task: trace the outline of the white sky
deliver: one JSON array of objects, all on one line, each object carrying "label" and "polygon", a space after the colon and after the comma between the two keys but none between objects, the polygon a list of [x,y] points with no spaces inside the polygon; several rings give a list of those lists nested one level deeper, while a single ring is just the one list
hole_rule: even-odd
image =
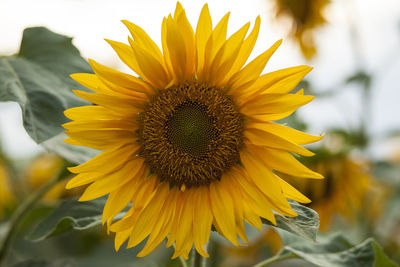
[{"label": "white sky", "polygon": [[[231,33],[250,20],[253,24],[257,15],[261,15],[261,31],[252,57],[256,56],[280,38],[284,38],[284,42],[267,66],[266,71],[302,64],[310,64],[315,68],[308,77],[313,83],[315,88],[321,91],[341,86],[341,81],[354,72],[356,66],[349,24],[354,24],[357,28],[360,44],[357,48],[363,60],[362,66],[369,72],[377,72],[373,86],[373,114],[370,125],[373,132],[380,134],[389,129],[400,128],[400,86],[398,80],[400,73],[400,0],[334,0],[326,10],[328,25],[318,31],[317,38],[319,54],[312,62],[307,62],[300,54],[297,48],[289,39],[285,38],[286,26],[274,21],[270,0],[212,0],[208,2],[214,25],[226,12],[231,11],[231,15],[228,30]],[[0,54],[6,55],[18,52],[23,29],[32,26],[45,26],[56,32],[74,37],[74,44],[78,47],[85,58],[92,58],[104,64],[126,70],[113,51],[103,39],[106,38],[123,42],[127,41],[128,32],[120,20],[127,19],[140,26],[160,45],[161,18],[173,12],[176,4],[176,0],[56,0],[0,0]],[[323,132],[330,126],[355,126],[359,120],[361,107],[357,91],[349,87],[333,99],[316,99],[310,104],[300,109],[300,113],[311,126],[310,132],[315,133]],[[21,112],[15,103],[0,103],[0,137],[4,147],[11,156],[21,157],[35,154],[40,150],[27,135],[22,127]],[[192,24],[196,25],[198,16],[205,1],[183,0],[182,3]]]}]

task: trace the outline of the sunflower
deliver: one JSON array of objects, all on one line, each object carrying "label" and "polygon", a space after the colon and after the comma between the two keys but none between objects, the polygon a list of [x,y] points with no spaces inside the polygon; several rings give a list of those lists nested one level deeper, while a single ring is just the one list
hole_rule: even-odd
[{"label": "sunflower", "polygon": [[0,220],[2,219],[4,215],[4,211],[11,208],[14,204],[15,202],[15,198],[12,192],[11,187],[9,180],[9,176],[7,170],[4,163],[0,160]]},{"label": "sunflower", "polygon": [[323,10],[329,2],[329,0],[275,0],[276,18],[288,18],[291,23],[291,29],[290,36],[297,41],[302,53],[307,59],[311,59],[316,53],[314,34],[315,29],[325,24],[326,20],[323,14]]},{"label": "sunflower", "polygon": [[[212,227],[235,245],[239,245],[238,236],[247,243],[244,221],[261,230],[263,218],[275,224],[274,211],[287,216],[296,216],[286,198],[308,203],[307,198],[275,174],[272,169],[307,178],[323,178],[320,174],[313,172],[298,162],[290,153],[312,156],[312,152],[299,145],[319,141],[323,136],[314,136],[271,122],[285,117],[314,98],[300,92],[288,94],[311,69],[307,66],[292,67],[260,76],[268,60],[282,42],[278,42],[245,66],[257,38],[260,25],[259,16],[248,36],[249,22],[227,39],[228,12],[213,29],[208,7],[204,4],[195,32],[189,23],[182,5],[178,2],[174,13],[162,21],[162,51],[139,26],[127,21],[123,21],[132,35],[128,44],[107,40],[119,56],[140,78],[117,71],[90,60],[94,74],[75,74],[71,77],[96,93],[78,91],[74,93],[96,105],[71,108],[64,113],[73,121],[64,125],[68,137],[66,143],[94,148],[104,152],[85,163],[69,170],[77,175],[67,183],[67,188],[89,184],[79,201],[87,201],[109,194],[103,213],[103,221],[111,232],[116,232],[115,245],[116,251],[129,238],[127,247],[135,246],[147,238],[146,244],[138,256],[145,256],[168,237],[167,247],[175,244],[174,258],[180,256],[186,258],[193,245],[201,255],[208,257],[205,247]],[[113,222],[113,217],[127,206],[128,210],[122,219]]]}]

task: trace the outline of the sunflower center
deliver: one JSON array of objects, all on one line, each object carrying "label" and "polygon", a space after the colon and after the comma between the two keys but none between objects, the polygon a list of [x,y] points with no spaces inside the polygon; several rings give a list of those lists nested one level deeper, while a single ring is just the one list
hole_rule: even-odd
[{"label": "sunflower center", "polygon": [[188,187],[205,185],[214,180],[219,180],[224,173],[239,160],[239,151],[243,143],[243,119],[234,101],[219,88],[211,87],[204,83],[193,82],[180,85],[176,85],[161,91],[149,103],[140,117],[140,128],[139,132],[141,147],[140,155],[145,158],[145,162],[157,175],[161,181],[168,181],[171,186],[184,186]]},{"label": "sunflower center", "polygon": [[207,113],[207,106],[197,102],[187,101],[176,107],[173,113],[169,115],[166,124],[166,136],[170,143],[182,151],[194,156],[200,157],[206,154],[210,143],[217,136],[217,129],[213,126],[214,118]]}]

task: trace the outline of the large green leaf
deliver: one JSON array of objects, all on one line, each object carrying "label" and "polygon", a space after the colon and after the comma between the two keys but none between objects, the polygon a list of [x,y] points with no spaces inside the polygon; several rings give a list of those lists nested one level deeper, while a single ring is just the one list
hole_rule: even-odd
[{"label": "large green leaf", "polygon": [[319,226],[319,218],[317,213],[313,210],[309,208],[294,201],[290,200],[291,208],[299,215],[295,217],[289,217],[278,214],[275,215],[277,223],[276,226],[266,220],[263,220],[264,223],[275,227],[276,228],[282,229],[293,234],[297,235],[309,240],[315,240],[316,238]]},{"label": "large green leaf", "polygon": [[73,89],[87,90],[69,77],[70,74],[78,72],[91,72],[90,66],[80,55],[78,50],[72,45],[72,38],[54,33],[43,27],[38,27],[34,28],[29,28],[24,31],[21,45],[19,53],[13,56],[0,58],[0,101],[15,101],[21,106],[24,126],[28,133],[37,143],[41,143],[58,134],[64,131],[61,124],[67,122],[67,118],[63,114],[64,110],[76,106],[86,105],[89,104],[72,93]]},{"label": "large green leaf", "polygon": [[95,150],[72,146],[62,142],[66,138],[62,124],[69,120],[62,114],[66,109],[77,106],[88,105],[88,102],[76,96],[72,91],[73,89],[88,90],[70,78],[69,74],[83,72],[92,72],[89,64],[81,57],[79,52],[72,43],[72,38],[57,34],[43,27],[27,28],[23,34],[20,50],[18,54],[10,57],[0,57],[0,101],[15,101],[21,106],[24,127],[33,140],[70,161],[78,164],[84,162],[99,153]]},{"label": "large green leaf", "polygon": [[101,225],[102,216],[102,212],[105,202],[105,198],[101,198],[91,201],[83,202],[79,202],[76,200],[68,200],[63,202],[46,218],[27,236],[28,239],[34,241],[40,241],[52,236],[74,229],[79,230],[84,230],[96,226]]},{"label": "large green leaf", "polygon": [[[370,238],[355,246],[351,244],[348,240],[341,235],[337,234],[326,236],[318,236],[318,242],[312,242],[299,239],[299,238],[289,234],[283,234],[283,240],[286,244],[279,254],[274,257],[274,261],[281,259],[298,258],[315,265],[323,267],[327,266],[334,267],[394,267],[398,266],[387,257],[381,248],[374,239]],[[258,267],[266,266],[273,261],[268,259],[262,263],[255,265]],[[286,243],[290,240],[289,244]]]}]

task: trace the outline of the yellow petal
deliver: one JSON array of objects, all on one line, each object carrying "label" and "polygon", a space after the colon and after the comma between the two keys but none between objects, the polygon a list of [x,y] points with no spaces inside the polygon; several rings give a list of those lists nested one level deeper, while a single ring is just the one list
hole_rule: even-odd
[{"label": "yellow petal", "polygon": [[115,243],[114,241],[115,246],[115,250],[118,251],[121,246],[128,238],[130,234],[131,230],[132,229],[129,229],[121,232],[117,232],[115,236]]},{"label": "yellow petal", "polygon": [[135,246],[145,239],[151,232],[154,226],[157,222],[157,220],[154,220],[154,216],[158,216],[159,215],[164,204],[168,200],[169,188],[168,183],[164,183],[160,185],[160,187],[156,195],[144,209],[141,213],[136,222],[133,228],[128,244],[128,248]]},{"label": "yellow petal", "polygon": [[210,67],[208,80],[210,84],[218,87],[222,87],[227,79],[228,79],[227,74],[229,72],[235,61],[242,45],[243,40],[245,37],[251,23],[248,23],[230,37],[223,45],[217,53]]},{"label": "yellow petal", "polygon": [[178,27],[172,17],[168,17],[166,21],[166,43],[170,61],[172,66],[173,73],[176,81],[180,82],[184,81],[187,65],[187,59],[185,43],[184,39]]},{"label": "yellow petal", "polygon": [[182,193],[188,195],[185,202],[180,215],[179,220],[179,229],[176,234],[176,249],[175,253],[173,257],[183,253],[187,248],[188,244],[192,248],[193,241],[189,239],[191,239],[192,231],[193,231],[192,226],[194,221],[193,218],[193,212],[194,208],[193,199],[194,195],[193,193],[194,189],[190,189]]},{"label": "yellow petal", "polygon": [[125,215],[121,220],[115,222],[110,226],[110,230],[114,232],[119,232],[124,231],[130,229],[132,231],[135,224],[141,213],[147,206],[154,197],[158,191],[158,187],[155,186],[158,178],[154,175],[149,177],[142,177],[142,179],[139,179],[137,188],[138,188],[137,192],[134,195],[132,199],[132,207]]},{"label": "yellow petal", "polygon": [[238,246],[238,241],[236,233],[236,227],[234,211],[234,207],[232,197],[228,191],[218,182],[212,182],[210,185],[210,197],[212,205],[211,205],[215,220],[216,220],[220,228],[223,235],[230,241],[235,245]]},{"label": "yellow petal", "polygon": [[198,73],[198,77],[199,81],[207,81],[206,78],[208,77],[210,65],[212,62],[216,54],[222,46],[226,40],[227,26],[230,14],[231,13],[227,13],[220,21],[212,32],[210,36],[207,41],[204,54],[204,65],[203,70]]},{"label": "yellow petal", "polygon": [[245,143],[254,144],[254,145],[277,149],[295,153],[306,156],[313,156],[314,153],[286,139],[277,135],[257,129],[251,128],[245,129]]},{"label": "yellow petal", "polygon": [[247,128],[254,128],[269,132],[275,135],[278,135],[297,144],[302,145],[311,143],[316,142],[322,139],[324,135],[319,136],[315,136],[307,134],[303,132],[275,123],[268,122],[264,123],[251,123],[253,122],[245,124]]},{"label": "yellow petal", "polygon": [[82,106],[78,107],[74,107],[64,111],[64,115],[68,118],[72,120],[86,120],[91,119],[95,117],[99,120],[105,120],[122,118],[123,117],[118,117],[116,113],[109,111],[103,107],[99,106]]},{"label": "yellow petal", "polygon": [[289,204],[284,196],[278,179],[272,172],[258,156],[243,149],[240,154],[241,160],[249,177],[258,188],[271,200],[271,204],[278,212],[285,213],[289,213],[296,214],[291,209]]},{"label": "yellow petal", "polygon": [[243,241],[247,243],[249,242],[246,235],[244,221],[244,207],[243,205],[244,199],[242,190],[240,186],[235,180],[230,177],[227,180],[226,178],[224,182],[224,187],[226,187],[231,193],[234,197],[231,199],[233,199],[235,216],[236,230],[239,236]]},{"label": "yellow petal", "polygon": [[208,40],[212,32],[212,22],[208,7],[208,4],[205,4],[202,9],[201,12],[198,22],[196,30],[196,47],[197,49],[196,58],[197,74],[201,71],[203,71],[204,63],[204,59],[207,40]]},{"label": "yellow petal", "polygon": [[270,121],[276,121],[285,118],[289,116],[295,112],[295,109],[292,110],[287,112],[279,113],[264,114],[260,115],[254,114],[250,115],[246,114],[245,116],[248,121],[255,122],[260,122],[262,123]]},{"label": "yellow petal", "polygon": [[258,115],[276,113],[282,113],[294,110],[310,102],[314,99],[314,96],[307,95],[293,94],[265,94],[259,96],[248,102],[244,102],[240,103],[242,113],[248,115]]},{"label": "yellow petal", "polygon": [[311,201],[310,199],[305,196],[300,192],[292,186],[282,179],[281,178],[279,179],[284,195],[288,198],[294,200],[301,203],[310,203]]},{"label": "yellow petal", "polygon": [[289,153],[285,151],[278,150],[261,147],[251,146],[251,147],[259,156],[263,158],[268,166],[273,169],[283,173],[298,177],[307,178],[321,179],[325,178],[322,175],[311,170],[302,164]]},{"label": "yellow petal", "polygon": [[276,82],[272,85],[267,88],[263,93],[270,93],[268,94],[277,93],[285,93],[289,92],[294,89],[303,78],[313,69],[312,67],[304,66],[300,66],[299,69],[304,68],[304,70],[289,76],[280,80]]},{"label": "yellow petal", "polygon": [[[189,195],[187,194],[177,194],[177,200],[173,218],[173,225],[178,225],[181,214],[183,211],[184,205],[186,202],[186,200]],[[168,241],[166,246],[169,247],[175,242],[177,234],[180,229],[177,227],[173,227],[168,237]]]},{"label": "yellow petal", "polygon": [[136,178],[136,176],[142,176],[144,169],[143,164],[144,160],[140,158],[131,161],[125,165],[117,172],[109,174],[104,178],[97,180],[92,184],[86,188],[85,192],[82,195],[79,201],[86,201],[95,199],[107,194],[123,186],[131,180]]},{"label": "yellow petal", "polygon": [[[114,87],[110,86],[108,88],[117,92],[129,95],[138,96],[138,94],[133,94],[136,92],[148,94],[153,92],[152,88],[143,81],[138,78],[128,74],[121,72],[115,70],[98,63],[96,61],[89,59],[89,62],[95,73],[98,79],[94,79],[93,74],[72,74],[71,77],[78,82],[87,87],[96,91],[96,88],[102,87],[101,78],[115,85]],[[103,85],[104,88],[104,82]]]},{"label": "yellow petal", "polygon": [[127,206],[132,199],[133,194],[135,194],[137,181],[133,179],[132,179],[125,185],[110,193],[107,200],[103,210],[102,220],[102,224],[104,224],[109,218],[113,218],[116,215]]},{"label": "yellow petal", "polygon": [[112,130],[105,129],[101,130],[83,130],[78,132],[66,131],[65,133],[72,138],[76,140],[85,146],[104,151],[106,150],[115,149],[120,146],[132,143],[135,143],[137,138],[132,132],[123,130]]},{"label": "yellow petal", "polygon": [[182,7],[182,11],[175,17],[176,24],[178,28],[182,35],[184,42],[186,50],[186,66],[184,74],[184,80],[192,81],[194,79],[195,69],[195,37],[193,29],[188,20],[186,16],[185,12]]},{"label": "yellow petal", "polygon": [[144,30],[135,24],[126,20],[122,20],[122,21],[126,26],[129,30],[135,42],[144,49],[155,58],[160,62],[163,62],[163,56],[159,48],[154,42],[147,34]]},{"label": "yellow petal", "polygon": [[158,223],[155,224],[147,241],[145,246],[142,250],[137,256],[142,257],[147,255],[151,252],[159,245],[161,241],[163,241],[169,232],[172,225],[174,212],[176,204],[177,195],[175,190],[173,194],[171,191],[167,201],[165,202],[160,214],[158,216]]},{"label": "yellow petal", "polygon": [[174,16],[175,20],[181,13],[182,15],[182,11],[183,13],[184,11],[183,7],[179,1],[178,1],[176,5],[175,12],[174,11]]},{"label": "yellow petal", "polygon": [[134,116],[138,114],[138,113],[142,111],[142,105],[140,101],[135,101],[126,98],[106,95],[102,94],[94,93],[88,93],[81,91],[73,90],[74,93],[80,97],[93,103],[104,107],[109,110],[127,115]]},{"label": "yellow petal", "polygon": [[76,132],[90,130],[94,131],[97,130],[123,130],[132,132],[132,133],[136,131],[138,127],[137,123],[125,120],[95,120],[91,119],[93,120],[81,120],[69,122],[62,125],[65,129]]},{"label": "yellow petal", "polygon": [[[295,88],[296,86],[306,74],[312,70],[312,68],[308,66],[302,65],[300,66],[292,67],[271,72],[263,75],[258,78],[255,83],[239,92],[236,92],[235,96],[239,98],[243,98],[244,97],[249,98],[256,97],[261,94],[266,93],[287,93]],[[275,84],[279,84],[276,87]],[[285,82],[282,81],[285,80]]]},{"label": "yellow petal", "polygon": [[249,63],[240,71],[233,75],[229,81],[228,81],[227,85],[230,89],[229,93],[235,94],[235,92],[238,92],[249,86],[255,82],[263,70],[264,70],[265,66],[272,55],[280,45],[282,42],[282,40],[278,40],[273,46]]},{"label": "yellow petal", "polygon": [[193,226],[194,242],[197,250],[199,251],[204,248],[205,245],[208,241],[210,235],[213,218],[212,211],[209,194],[209,188],[205,187],[198,187],[195,193],[194,200],[193,219],[194,217]]},{"label": "yellow petal", "polygon": [[98,155],[86,162],[78,166],[68,168],[69,171],[73,173],[94,172],[101,170],[101,173],[107,173],[112,172],[120,168],[130,160],[134,158],[134,156],[138,151],[140,147],[138,143],[133,143],[135,144],[131,144],[117,148],[116,150],[108,151],[102,153]]},{"label": "yellow petal", "polygon": [[70,180],[68,182],[65,187],[66,189],[70,189],[91,183],[95,181],[96,180],[103,178],[103,175],[100,173],[82,173],[75,176]]},{"label": "yellow petal", "polygon": [[161,35],[162,47],[164,58],[164,64],[170,76],[172,76],[175,80],[176,82],[176,75],[174,74],[174,70],[172,64],[171,58],[168,45],[167,42],[167,18],[164,17],[162,23]]},{"label": "yellow petal", "polygon": [[162,64],[155,58],[144,49],[138,45],[134,42],[130,42],[133,51],[136,57],[139,66],[142,71],[147,82],[153,85],[155,88],[164,89],[170,80],[167,72]]},{"label": "yellow petal", "polygon": [[137,59],[133,51],[129,45],[119,42],[106,39],[105,39],[115,51],[121,60],[138,75],[140,76],[138,77],[146,78],[137,61]]},{"label": "yellow petal", "polygon": [[246,178],[245,176],[246,174],[238,168],[233,168],[230,173],[231,177],[235,180],[240,187],[243,195],[243,209],[244,216],[249,218],[255,227],[261,230],[261,220],[258,220],[260,216],[276,224],[274,215],[272,212],[270,202],[266,197],[264,193],[253,183],[251,178]]},{"label": "yellow petal", "polygon": [[256,42],[258,35],[260,27],[260,17],[259,15],[256,19],[255,24],[252,31],[249,35],[244,41],[236,58],[236,60],[230,71],[226,77],[230,77],[241,69],[246,62],[252,51]]}]

